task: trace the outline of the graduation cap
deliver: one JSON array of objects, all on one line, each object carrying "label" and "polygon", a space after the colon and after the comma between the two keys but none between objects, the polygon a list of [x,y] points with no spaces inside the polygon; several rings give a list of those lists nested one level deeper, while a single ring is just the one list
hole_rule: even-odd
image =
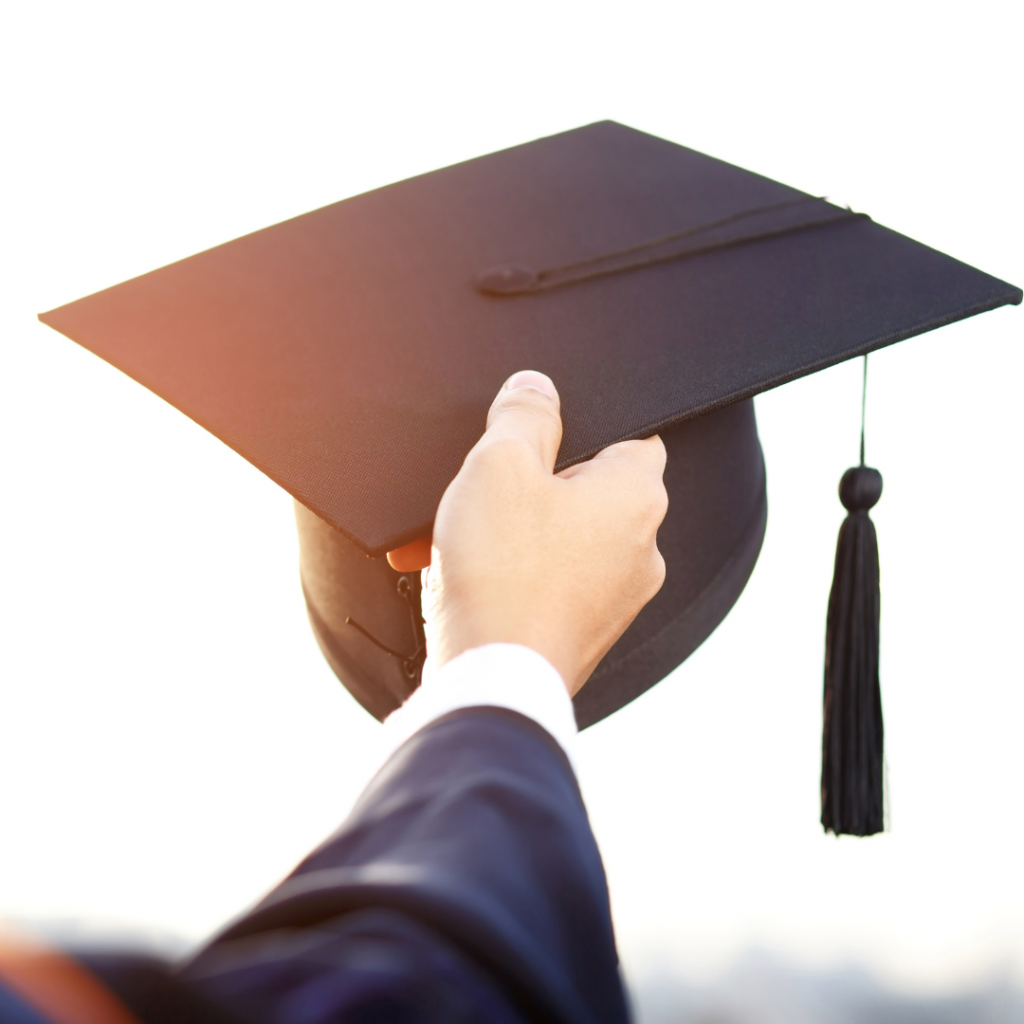
[{"label": "graduation cap", "polygon": [[[661,433],[668,450],[669,511],[658,538],[667,566],[666,584],[607,655],[574,701],[581,728],[597,722],[656,684],[707,638],[737,600],[757,560],[766,525],[765,473],[751,398],[766,389],[974,314],[1022,300],[1020,290],[873,222],[869,217],[680,146],[612,122],[600,122],[403,181],[267,228],[42,315],[42,320],[115,365],[196,420],[297,498],[303,584],[313,630],[334,671],[368,711],[382,718],[418,685],[424,652],[418,577],[393,571],[382,554],[429,532],[439,499],[480,434],[492,396],[512,371],[533,367],[550,375],[561,391],[564,431],[557,469],[588,459],[610,443]],[[868,510],[881,494],[881,475],[863,464],[844,475],[840,495],[850,514],[842,527],[827,621],[821,823],[832,832],[868,834],[882,829],[882,726],[878,679],[878,557]]]}]

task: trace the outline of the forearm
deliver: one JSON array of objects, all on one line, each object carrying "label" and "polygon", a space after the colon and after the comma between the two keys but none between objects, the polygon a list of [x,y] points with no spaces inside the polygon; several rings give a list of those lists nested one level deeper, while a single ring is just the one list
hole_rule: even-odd
[{"label": "forearm", "polygon": [[[530,1020],[622,1022],[627,1014],[616,962],[604,873],[572,770],[560,746],[537,723],[505,708],[460,709],[432,723],[405,743],[375,777],[344,827],[257,908],[227,931],[187,969],[186,976],[204,991],[232,999],[299,999],[299,991],[337,987],[349,955],[371,930],[381,957],[385,946],[393,950],[410,986],[434,983],[422,973],[425,959],[412,948],[440,950],[436,975],[463,975],[489,996],[506,1000],[507,1012]],[[256,949],[287,969],[287,982],[263,960],[261,970],[252,970]]]}]

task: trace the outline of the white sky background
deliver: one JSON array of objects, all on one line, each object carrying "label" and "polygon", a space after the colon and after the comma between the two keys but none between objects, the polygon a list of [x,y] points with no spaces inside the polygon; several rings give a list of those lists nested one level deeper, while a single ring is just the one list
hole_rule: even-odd
[{"label": "white sky background", "polygon": [[[160,400],[34,319],[36,313],[279,220],[392,181],[590,121],[611,117],[813,192],[838,197],[886,224],[1016,284],[1024,283],[1021,4],[991,0],[966,4],[657,4],[35,3],[9,8],[0,21],[0,811],[0,918],[43,925],[79,920],[200,939],[259,896],[338,823],[364,782],[378,727],[345,693],[317,652],[302,607],[290,499],[248,464]],[[998,971],[1024,978],[1024,699],[1019,386],[1024,376],[1024,310],[1002,309],[873,355],[868,400],[868,461],[883,471],[886,493],[876,511],[883,579],[882,672],[893,830],[871,840],[825,838],[816,822],[824,617],[841,510],[835,486],[858,452],[860,364],[841,366],[757,399],[769,475],[770,529],[754,578],[726,623],[668,682],[581,738],[582,781],[609,873],[621,949],[629,974],[713,971],[749,945],[765,945],[808,967],[857,960],[896,986],[929,991],[956,989]]]}]

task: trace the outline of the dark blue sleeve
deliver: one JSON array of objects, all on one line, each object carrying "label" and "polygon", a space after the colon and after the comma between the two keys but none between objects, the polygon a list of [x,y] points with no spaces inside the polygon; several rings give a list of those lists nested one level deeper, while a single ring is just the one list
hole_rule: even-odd
[{"label": "dark blue sleeve", "polygon": [[324,1024],[328,1022],[547,1021],[581,1024],[623,1024],[629,1017],[618,971],[604,871],[573,772],[561,748],[539,725],[517,714],[491,707],[458,711],[431,724],[404,745],[373,780],[344,826],[261,904],[227,930],[186,967],[181,977],[203,994],[253,1020]]}]

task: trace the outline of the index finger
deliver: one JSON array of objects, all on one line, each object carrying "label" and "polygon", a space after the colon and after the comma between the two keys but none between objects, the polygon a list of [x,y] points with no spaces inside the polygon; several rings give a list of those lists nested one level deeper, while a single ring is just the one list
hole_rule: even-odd
[{"label": "index finger", "polygon": [[615,443],[603,449],[589,460],[567,468],[556,475],[567,479],[582,473],[594,472],[593,465],[606,460],[625,460],[640,470],[663,475],[667,459],[667,453],[663,442],[658,434],[651,437],[640,440],[631,440]]}]

